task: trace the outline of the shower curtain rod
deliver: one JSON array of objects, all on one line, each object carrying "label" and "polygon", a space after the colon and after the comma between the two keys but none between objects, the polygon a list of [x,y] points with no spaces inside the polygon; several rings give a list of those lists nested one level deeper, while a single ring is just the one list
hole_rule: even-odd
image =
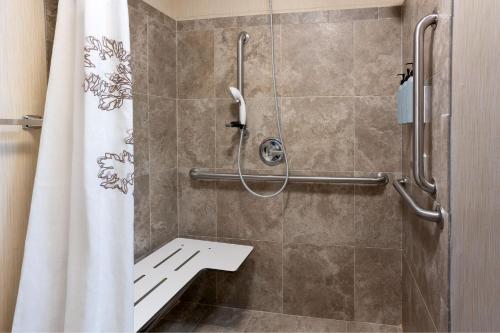
[{"label": "shower curtain rod", "polygon": [[26,115],[19,119],[0,119],[0,125],[18,125],[23,127],[23,129],[34,129],[41,128],[43,123],[43,118],[38,116],[30,115]]},{"label": "shower curtain rod", "polygon": [[[313,183],[332,184],[349,185],[384,186],[388,184],[389,178],[385,173],[379,173],[374,177],[340,177],[318,176],[298,176],[290,175],[289,180],[290,183]],[[210,180],[233,181],[240,181],[239,175],[236,173],[219,173],[195,168],[190,170],[189,172],[191,179],[203,181]],[[242,176],[248,181],[261,182],[282,182],[286,176],[280,175],[265,175],[247,174]]]}]

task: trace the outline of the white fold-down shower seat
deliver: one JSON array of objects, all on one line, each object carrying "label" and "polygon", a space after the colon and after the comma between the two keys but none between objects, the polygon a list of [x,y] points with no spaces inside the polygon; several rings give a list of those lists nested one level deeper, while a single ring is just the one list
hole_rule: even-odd
[{"label": "white fold-down shower seat", "polygon": [[135,264],[134,279],[134,328],[136,332],[148,328],[161,314],[170,309],[198,274],[204,270],[210,269],[235,272],[254,248],[250,246],[222,243],[180,238],[176,238]]}]

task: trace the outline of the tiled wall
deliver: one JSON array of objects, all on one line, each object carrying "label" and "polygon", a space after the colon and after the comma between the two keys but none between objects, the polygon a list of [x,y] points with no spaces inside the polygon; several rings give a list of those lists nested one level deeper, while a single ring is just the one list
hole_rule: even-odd
[{"label": "tiled wall", "polygon": [[129,0],[129,7],[134,88],[135,182],[135,258],[140,258],[164,243],[176,237],[178,232],[177,219],[177,153],[176,74],[176,21],[139,0]]},{"label": "tiled wall", "polygon": [[[274,110],[271,70],[270,35],[267,16],[249,16],[179,22],[177,35],[179,216],[179,235],[253,245],[255,250],[237,273],[206,273],[191,290],[189,297],[208,303],[291,314],[399,325],[401,321],[402,234],[401,229],[402,207],[398,196],[391,186],[379,188],[321,185],[289,185],[284,193],[272,199],[258,199],[245,192],[239,183],[190,181],[188,174],[190,168],[235,169],[238,131],[224,127],[225,122],[237,119],[237,111],[225,89],[236,84],[236,56],[237,36],[243,29],[251,35],[245,54],[245,88],[250,136],[244,150],[244,168],[253,172],[270,172],[258,157],[258,145],[264,138],[277,135]],[[382,171],[394,178],[401,174],[401,129],[396,120],[394,95],[398,86],[397,74],[402,67],[402,23],[399,8],[365,9],[276,15],[275,28],[278,90],[291,169],[296,174],[347,175],[368,175]],[[254,189],[264,192],[274,191],[280,184],[251,184]],[[273,171],[283,172],[281,166]]]},{"label": "tiled wall", "polygon": [[55,32],[56,20],[57,18],[58,0],[44,0],[45,16],[45,32],[47,59],[47,63],[48,69],[47,73],[49,73],[50,69],[52,50]]},{"label": "tiled wall", "polygon": [[[224,122],[236,119],[236,110],[226,92],[226,87],[236,83],[236,42],[238,33],[243,30],[250,32],[251,38],[246,48],[245,80],[250,136],[244,150],[244,168],[253,172],[282,172],[262,165],[257,154],[258,144],[266,137],[276,135],[270,52],[270,36],[267,15],[176,22],[170,19],[139,0],[129,0],[133,62],[136,181],[135,188],[135,250],[137,259],[177,235],[253,245],[256,249],[237,273],[206,273],[188,291],[186,298],[206,303],[292,314],[397,325],[401,324],[402,234],[402,205],[392,186],[373,188],[355,186],[289,185],[284,194],[272,199],[258,199],[245,192],[239,183],[192,182],[187,174],[190,168],[234,169],[238,134],[234,129],[225,129]],[[295,174],[340,175],[369,175],[382,171],[394,178],[401,175],[401,130],[396,122],[394,97],[398,82],[395,76],[402,67],[402,21],[399,7],[276,15],[275,26],[278,78],[278,89],[291,168]],[[251,184],[254,189],[266,192],[276,189],[276,185]]]},{"label": "tiled wall", "polygon": [[[432,83],[432,124],[426,125],[425,134],[426,145],[425,150],[431,157],[428,163],[428,173],[437,181],[437,197],[432,197],[420,190],[413,182],[412,159],[412,125],[404,125],[403,130],[403,175],[409,178],[412,182],[411,188],[413,195],[422,206],[431,209],[435,198],[448,212],[450,207],[448,182],[449,172],[449,137],[450,115],[451,31],[452,0],[407,0],[403,8],[403,62],[412,62],[413,53],[412,34],[417,21],[437,8],[439,15],[439,22],[435,30],[429,29],[425,39],[425,78]],[[449,237],[449,222],[439,225],[418,218],[405,206],[403,220],[403,329],[410,332],[417,331],[448,331],[449,311],[449,285],[448,281]]]}]

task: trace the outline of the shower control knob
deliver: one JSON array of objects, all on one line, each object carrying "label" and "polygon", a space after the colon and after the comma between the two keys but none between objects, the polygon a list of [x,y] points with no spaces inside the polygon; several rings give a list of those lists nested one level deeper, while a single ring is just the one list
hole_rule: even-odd
[{"label": "shower control knob", "polygon": [[260,157],[263,163],[270,166],[275,166],[279,164],[283,161],[284,157],[283,143],[279,139],[275,138],[268,138],[263,141],[260,146],[259,153],[260,151]]}]

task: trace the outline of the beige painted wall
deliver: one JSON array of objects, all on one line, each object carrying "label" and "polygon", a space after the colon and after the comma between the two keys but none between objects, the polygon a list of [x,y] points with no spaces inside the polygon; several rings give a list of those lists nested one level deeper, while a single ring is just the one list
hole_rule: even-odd
[{"label": "beige painted wall", "polygon": [[[254,0],[250,1],[246,0],[144,0],[149,4],[175,19],[180,20],[217,17],[221,17],[262,14],[267,13],[268,7],[268,0]],[[274,8],[276,12],[293,12],[323,10],[340,9],[377,7],[396,6],[401,6],[404,0],[274,0]]]},{"label": "beige painted wall", "polygon": [[[39,133],[22,130],[19,126],[0,126],[0,296],[0,331],[10,331],[11,324],[17,293],[21,265],[37,155]],[[46,88],[46,67],[44,11],[44,2],[40,0],[2,0],[0,4],[0,34],[1,38],[0,59],[0,118],[19,118],[24,114],[42,115]]]},{"label": "beige painted wall", "polygon": [[451,331],[483,332],[490,331],[500,331],[500,241],[500,208],[498,195],[500,188],[500,85],[498,79],[500,68],[498,53],[500,49],[500,0],[455,0],[454,8],[453,47],[452,133],[451,176],[452,227],[451,296]]}]

